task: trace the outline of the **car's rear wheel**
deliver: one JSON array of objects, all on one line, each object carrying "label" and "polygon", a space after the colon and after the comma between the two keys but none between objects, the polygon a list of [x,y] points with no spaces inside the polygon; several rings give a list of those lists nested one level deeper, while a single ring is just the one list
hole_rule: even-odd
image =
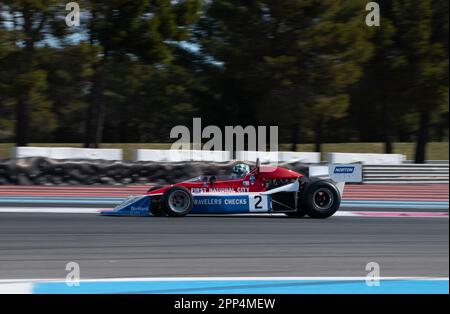
[{"label": "car's rear wheel", "polygon": [[332,216],[339,208],[341,199],[339,191],[335,185],[331,182],[327,180],[321,180],[312,182],[306,187],[305,192],[303,199],[306,210],[306,214],[310,217],[315,218],[326,218]]},{"label": "car's rear wheel", "polygon": [[190,213],[192,209],[194,203],[193,198],[189,190],[183,187],[177,186],[173,186],[166,191],[163,196],[161,200],[161,207],[169,216],[180,217],[184,216]]}]

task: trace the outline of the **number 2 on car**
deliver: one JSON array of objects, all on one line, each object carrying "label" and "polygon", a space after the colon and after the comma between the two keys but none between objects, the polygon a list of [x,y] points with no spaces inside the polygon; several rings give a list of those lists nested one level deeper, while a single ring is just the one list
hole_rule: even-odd
[{"label": "number 2 on car", "polygon": [[253,195],[249,195],[249,200],[250,212],[266,212],[269,210],[268,205],[269,204],[267,195],[257,194]]}]

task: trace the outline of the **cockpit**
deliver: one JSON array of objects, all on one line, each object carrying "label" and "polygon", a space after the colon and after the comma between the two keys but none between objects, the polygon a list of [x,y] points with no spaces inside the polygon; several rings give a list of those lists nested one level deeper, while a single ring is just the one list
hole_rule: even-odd
[{"label": "cockpit", "polygon": [[199,176],[191,179],[186,182],[210,182],[213,177],[214,182],[215,181],[223,181],[234,180],[243,179],[249,172],[250,174],[250,168],[247,164],[239,163],[234,166],[230,174],[229,175],[209,176]]}]

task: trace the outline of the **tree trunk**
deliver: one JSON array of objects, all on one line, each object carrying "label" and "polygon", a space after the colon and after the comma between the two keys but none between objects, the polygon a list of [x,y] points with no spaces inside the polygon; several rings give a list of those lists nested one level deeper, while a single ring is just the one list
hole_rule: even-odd
[{"label": "tree trunk", "polygon": [[103,90],[104,92],[104,68],[106,61],[106,53],[103,58],[96,67],[95,72],[92,79],[92,84],[89,103],[86,114],[85,132],[85,136],[84,147],[89,148],[98,148],[102,140],[104,117]]},{"label": "tree trunk", "polygon": [[[26,86],[25,90],[21,90],[15,107],[15,118],[16,146],[28,146],[29,126],[30,118],[29,109],[29,87]],[[19,65],[22,69],[22,74],[26,75],[31,71],[34,55],[35,37],[33,28],[32,15],[30,8],[26,5],[25,5],[22,12],[24,33],[26,34],[25,45],[22,63],[23,64]]]},{"label": "tree trunk", "polygon": [[103,100],[103,86],[101,89],[101,94],[99,94],[99,99],[97,103],[97,109],[98,113],[95,122],[95,133],[94,146],[95,148],[99,148],[103,138],[104,121],[105,111]]},{"label": "tree trunk", "polygon": [[292,126],[291,141],[291,150],[293,151],[297,151],[298,145],[296,144],[298,144],[299,126],[300,125],[296,124]]},{"label": "tree trunk", "polygon": [[322,143],[323,131],[323,127],[322,129],[323,122],[322,118],[319,118],[318,122],[316,123],[315,132],[315,151],[318,152],[322,152],[321,147],[322,149]]},{"label": "tree trunk", "polygon": [[15,129],[16,137],[15,141],[17,146],[28,146],[28,136],[29,114],[29,109],[27,103],[26,95],[20,95],[16,105],[16,118]]},{"label": "tree trunk", "polygon": [[391,154],[393,151],[392,139],[390,135],[391,134],[386,133],[384,138],[384,142],[385,146],[384,147],[384,153],[387,154]]},{"label": "tree trunk", "polygon": [[415,156],[415,162],[418,163],[425,163],[426,157],[426,146],[428,141],[429,129],[429,125],[430,115],[429,111],[425,109],[420,112],[420,120],[419,129],[417,134],[417,138]]},{"label": "tree trunk", "polygon": [[391,127],[390,118],[389,107],[385,101],[384,100],[381,107],[382,113],[383,129],[384,137],[383,135],[384,141],[384,153],[389,154],[391,154],[393,151],[392,139],[391,134]]},{"label": "tree trunk", "polygon": [[86,109],[85,126],[84,146],[86,148],[90,148],[93,140],[92,137],[92,128],[94,112],[92,102],[90,101]]}]

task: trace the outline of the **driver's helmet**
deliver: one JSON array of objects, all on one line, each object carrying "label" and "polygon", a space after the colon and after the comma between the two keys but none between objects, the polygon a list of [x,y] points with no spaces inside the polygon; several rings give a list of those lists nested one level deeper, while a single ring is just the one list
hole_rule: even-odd
[{"label": "driver's helmet", "polygon": [[233,177],[231,178],[241,178],[243,177],[250,172],[250,168],[248,165],[244,164],[240,163],[242,164],[237,164],[233,167],[231,176]]}]

